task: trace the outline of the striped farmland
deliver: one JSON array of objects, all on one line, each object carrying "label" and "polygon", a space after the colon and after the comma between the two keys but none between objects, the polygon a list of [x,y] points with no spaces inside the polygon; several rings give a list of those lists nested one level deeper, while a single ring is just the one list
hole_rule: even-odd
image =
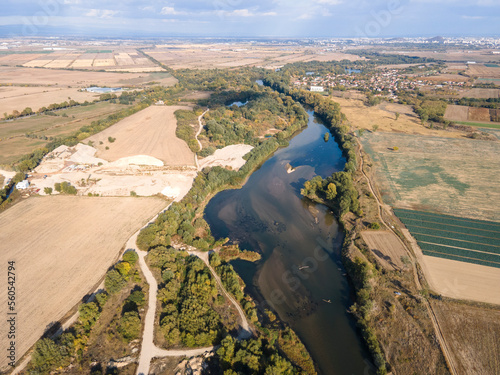
[{"label": "striped farmland", "polygon": [[395,213],[416,239],[425,256],[426,255],[500,268],[500,223],[463,218],[426,212],[402,209],[394,209]]}]

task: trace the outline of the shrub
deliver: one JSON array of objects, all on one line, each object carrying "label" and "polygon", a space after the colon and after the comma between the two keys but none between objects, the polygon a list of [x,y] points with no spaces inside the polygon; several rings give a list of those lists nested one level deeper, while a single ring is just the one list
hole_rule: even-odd
[{"label": "shrub", "polygon": [[45,187],[44,189],[44,193],[49,195],[52,194],[53,190],[51,187]]},{"label": "shrub", "polygon": [[109,138],[108,136],[108,140],[111,144],[112,143],[117,139],[115,138],[114,138],[110,136]]},{"label": "shrub", "polygon": [[109,271],[106,275],[105,282],[105,287],[106,291],[110,294],[114,294],[121,290],[125,285],[126,281],[122,276],[117,270],[114,269]]},{"label": "shrub", "polygon": [[126,263],[127,262],[132,265],[135,264],[138,259],[138,255],[135,251],[131,250],[128,251],[123,254],[123,259]]},{"label": "shrub", "polygon": [[376,230],[380,229],[380,224],[378,222],[374,222],[370,224],[370,228]]},{"label": "shrub", "polygon": [[126,341],[130,341],[139,337],[141,329],[141,321],[138,313],[134,311],[129,311],[124,314],[120,319],[118,327],[118,331],[123,337]]}]

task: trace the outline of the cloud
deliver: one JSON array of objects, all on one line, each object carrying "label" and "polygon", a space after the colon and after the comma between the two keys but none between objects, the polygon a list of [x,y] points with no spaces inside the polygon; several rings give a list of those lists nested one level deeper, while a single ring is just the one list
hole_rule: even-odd
[{"label": "cloud", "polygon": [[118,13],[118,11],[107,9],[89,9],[87,13],[85,13],[85,16],[90,17],[105,19],[109,19],[111,18]]},{"label": "cloud", "polygon": [[237,10],[229,11],[224,11],[222,12],[224,16],[232,17],[230,16],[239,17],[253,17],[272,16],[276,16],[278,13],[274,11],[262,12],[258,12],[247,9],[235,9]]},{"label": "cloud", "polygon": [[321,5],[338,5],[342,3],[342,0],[313,0],[313,2],[314,2]]},{"label": "cloud", "polygon": [[174,7],[166,6],[161,9],[160,14],[165,15],[177,15],[180,13],[176,11]]}]

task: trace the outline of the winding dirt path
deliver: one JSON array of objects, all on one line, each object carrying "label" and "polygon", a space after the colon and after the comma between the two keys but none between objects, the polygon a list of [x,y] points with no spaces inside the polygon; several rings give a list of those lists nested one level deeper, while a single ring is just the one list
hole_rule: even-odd
[{"label": "winding dirt path", "polygon": [[[417,260],[413,253],[404,242],[400,239],[392,225],[388,225],[384,219],[382,213],[382,209],[387,209],[386,207],[379,198],[372,184],[371,180],[364,171],[364,162],[361,153],[363,150],[363,146],[357,137],[357,139],[360,149],[360,169],[367,183],[370,190],[377,202],[378,215],[381,222],[389,231],[391,231],[400,242],[411,260],[413,276],[418,290],[422,290],[423,288],[418,275],[418,271],[416,267]],[[436,315],[432,307],[426,298],[424,297],[421,299],[426,307],[442,352],[451,374],[456,375],[458,374],[455,363],[453,362],[453,358],[450,353],[450,350],[444,336],[440,325]]]},{"label": "winding dirt path", "polygon": [[220,278],[212,267],[209,263],[209,252],[194,251],[190,250],[187,252],[191,255],[194,255],[201,259],[206,265],[212,274],[216,281],[220,289],[224,294],[236,308],[240,317],[240,327],[238,335],[238,339],[241,340],[247,339],[252,336],[252,332],[249,324],[244,312],[237,301],[228,293],[222,283]]},{"label": "winding dirt path", "polygon": [[[200,150],[200,152],[203,148],[202,144],[201,143],[198,138],[199,135],[203,129],[203,126],[201,121],[203,117],[209,110],[207,107],[207,110],[202,113],[198,118],[199,129],[198,130],[195,136],[195,138],[198,143]],[[195,153],[195,161],[197,169],[198,170],[200,170],[200,168],[197,153]]]}]

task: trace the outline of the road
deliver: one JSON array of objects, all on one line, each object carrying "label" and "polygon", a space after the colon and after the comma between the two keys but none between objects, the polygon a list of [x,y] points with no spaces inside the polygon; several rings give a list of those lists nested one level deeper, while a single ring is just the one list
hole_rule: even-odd
[{"label": "road", "polygon": [[220,279],[220,278],[212,267],[209,263],[209,253],[207,252],[188,250],[189,255],[194,255],[200,258],[206,265],[212,274],[218,285],[220,289],[235,307],[240,317],[240,327],[238,335],[238,339],[241,340],[247,339],[252,336],[252,332],[249,324],[244,312],[238,302],[227,292]]},{"label": "road", "polygon": [[[207,110],[202,113],[198,118],[199,129],[198,130],[195,136],[196,140],[198,143],[200,151],[203,149],[202,145],[198,138],[199,135],[203,129],[203,126],[201,121],[203,117],[209,110],[208,108]],[[198,170],[200,170],[197,153],[195,153],[195,161],[197,169]]]},{"label": "road", "polygon": [[126,247],[127,250],[133,250],[139,255],[139,264],[149,286],[147,309],[144,324],[144,330],[139,358],[139,362],[136,373],[138,375],[145,375],[149,374],[150,364],[153,358],[172,356],[184,356],[188,357],[197,356],[207,352],[212,351],[215,347],[209,347],[193,349],[179,350],[165,350],[157,347],[154,343],[154,331],[156,311],[158,285],[156,279],[147,265],[145,259],[147,252],[139,250],[136,245],[137,237],[142,229],[155,221],[159,214],[167,210],[171,204],[170,204],[157,215],[147,224],[133,235],[127,242]]},{"label": "road", "polygon": [[[396,237],[400,242],[411,260],[413,276],[418,290],[423,290],[423,288],[419,278],[416,266],[417,261],[414,254],[400,238],[396,232],[392,225],[388,225],[385,221],[382,214],[382,210],[385,206],[381,201],[372,185],[371,179],[365,174],[364,167],[363,157],[361,155],[363,148],[358,138],[357,139],[360,149],[360,169],[367,182],[369,188],[374,197],[377,202],[378,215],[381,222],[389,231],[393,232]],[[453,357],[450,355],[450,351],[435,313],[431,305],[425,297],[421,299],[426,307],[442,352],[448,367],[452,375],[457,375],[456,365],[453,361]]]}]

